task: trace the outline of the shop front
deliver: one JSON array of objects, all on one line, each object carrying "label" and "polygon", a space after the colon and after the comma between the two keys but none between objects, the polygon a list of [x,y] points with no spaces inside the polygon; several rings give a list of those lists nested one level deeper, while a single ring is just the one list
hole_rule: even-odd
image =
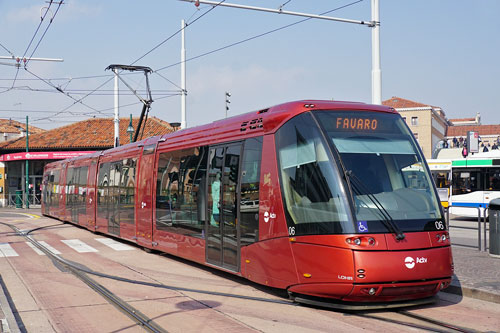
[{"label": "shop front", "polygon": [[[16,153],[0,155],[0,207],[10,206],[19,208],[24,207],[40,206],[41,200],[41,194],[43,171],[46,164],[53,161],[80,156],[95,152],[93,151],[59,151],[55,152],[30,152]],[[25,181],[27,176],[28,182]]]}]

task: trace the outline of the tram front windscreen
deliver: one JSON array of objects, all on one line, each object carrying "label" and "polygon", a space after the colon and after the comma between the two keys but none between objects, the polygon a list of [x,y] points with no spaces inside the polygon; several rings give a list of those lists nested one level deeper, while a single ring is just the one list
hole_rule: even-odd
[{"label": "tram front windscreen", "polygon": [[399,115],[380,112],[354,111],[318,111],[302,113],[288,121],[276,132],[276,141],[283,199],[289,232],[295,235],[302,235],[368,232],[379,233],[392,232],[401,236],[399,232],[406,232],[443,229],[444,225],[438,199],[429,173],[415,140]]},{"label": "tram front windscreen", "polygon": [[355,111],[339,112],[315,112],[315,116],[338,153],[347,177],[352,194],[354,210],[358,231],[363,232],[367,231],[376,232],[382,231],[385,227],[381,220],[390,219],[401,231],[411,231],[434,230],[444,228],[442,223],[435,223],[443,218],[428,169],[415,140],[399,115],[379,112],[359,112]]}]

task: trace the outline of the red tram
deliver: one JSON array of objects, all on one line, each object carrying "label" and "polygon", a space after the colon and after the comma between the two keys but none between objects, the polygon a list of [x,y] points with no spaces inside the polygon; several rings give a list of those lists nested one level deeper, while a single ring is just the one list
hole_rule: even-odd
[{"label": "red tram", "polygon": [[421,150],[402,118],[392,108],[359,103],[320,101],[297,101],[156,137],[101,152],[48,164],[44,170],[42,214],[84,226],[90,230],[108,234],[136,243],[142,247],[162,251],[242,276],[257,283],[287,290],[291,296],[306,302],[319,299],[348,304],[363,302],[395,302],[428,298],[449,285],[453,271],[450,241],[439,199]]}]

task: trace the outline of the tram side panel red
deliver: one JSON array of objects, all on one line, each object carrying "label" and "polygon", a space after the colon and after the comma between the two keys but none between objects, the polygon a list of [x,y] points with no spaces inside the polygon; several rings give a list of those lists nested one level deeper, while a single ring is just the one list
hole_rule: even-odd
[{"label": "tram side panel red", "polygon": [[284,214],[278,177],[274,136],[266,134],[263,141],[260,193],[259,198],[260,207],[259,212],[259,242],[249,245],[241,252],[242,274],[252,281],[277,288],[285,288],[292,284],[296,284],[298,280],[294,260],[288,235],[286,221]]},{"label": "tram side panel red", "polygon": [[261,180],[259,200],[260,205],[259,212],[259,240],[264,240],[279,237],[288,237],[288,230],[283,205],[278,173],[274,135],[265,135],[263,142],[261,173]]},{"label": "tram side panel red", "polygon": [[298,280],[289,239],[283,238],[271,239],[252,244],[246,247],[245,251],[242,251],[242,257],[245,267],[245,277],[254,282],[268,286],[284,289],[291,285],[298,283]]}]

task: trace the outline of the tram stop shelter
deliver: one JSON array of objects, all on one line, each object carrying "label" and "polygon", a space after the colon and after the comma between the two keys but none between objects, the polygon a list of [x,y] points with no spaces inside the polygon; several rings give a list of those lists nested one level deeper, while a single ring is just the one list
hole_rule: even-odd
[{"label": "tram stop shelter", "polygon": [[[113,148],[114,144],[114,120],[110,118],[93,118],[50,130],[34,132],[30,129],[28,153],[26,150],[26,139],[24,135],[7,141],[0,142],[0,207],[12,206],[17,207],[25,205],[34,206],[40,205],[41,199],[41,189],[44,166],[53,161],[79,156],[101,150]],[[142,134],[143,138],[172,132],[177,129],[167,122],[154,117],[149,117],[146,123]],[[129,143],[129,134],[126,130],[131,120],[127,118],[122,118],[120,122],[120,137],[123,144]],[[132,118],[132,125],[135,130],[139,122],[139,118]],[[26,160],[29,164],[27,176],[26,174]],[[28,177],[28,191],[26,191],[26,177]]]}]

